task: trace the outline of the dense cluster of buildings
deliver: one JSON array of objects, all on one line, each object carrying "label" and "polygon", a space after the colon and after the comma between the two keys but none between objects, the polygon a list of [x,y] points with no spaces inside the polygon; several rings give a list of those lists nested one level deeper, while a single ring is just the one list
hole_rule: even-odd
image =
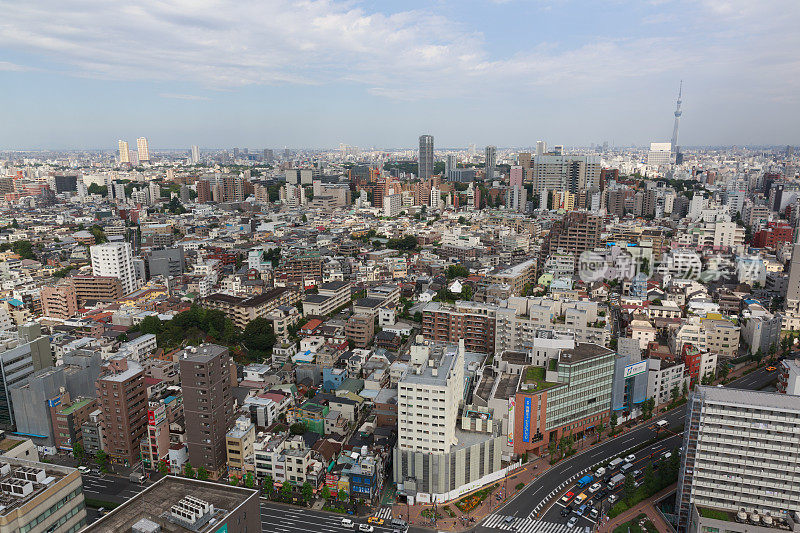
[{"label": "dense cluster of buildings", "polygon": [[[774,464],[776,485],[768,490],[740,471],[721,472],[717,466],[718,439],[757,439],[725,419],[756,410],[777,425],[760,453],[780,455],[789,444],[776,437],[796,410],[792,398],[800,390],[796,366],[785,361],[778,393],[741,393],[704,387],[734,364],[787,351],[800,327],[800,187],[797,157],[787,152],[709,150],[677,154],[668,143],[642,150],[570,150],[540,142],[530,153],[496,149],[436,152],[432,135],[421,136],[418,152],[287,152],[258,151],[157,153],[139,138],[135,153],[121,140],[118,154],[82,154],[44,160],[15,156],[0,162],[0,257],[0,426],[37,444],[43,452],[105,452],[112,462],[181,474],[188,464],[218,480],[232,476],[346,494],[352,499],[375,500],[388,482],[408,501],[446,501],[498,478],[524,458],[543,455],[566,437],[581,439],[642,414],[646,399],[658,406],[692,394],[679,513],[688,523],[701,506],[789,511],[795,461]],[[743,485],[729,494],[707,487],[723,475]],[[225,496],[188,486],[179,489],[191,501]],[[170,329],[189,317],[208,317],[203,328]],[[698,453],[705,441],[715,451]]]}]

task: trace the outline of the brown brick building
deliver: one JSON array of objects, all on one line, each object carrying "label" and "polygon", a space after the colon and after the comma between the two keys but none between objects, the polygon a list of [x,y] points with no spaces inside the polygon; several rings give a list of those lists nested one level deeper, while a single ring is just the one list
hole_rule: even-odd
[{"label": "brown brick building", "polygon": [[374,320],[372,316],[364,314],[357,314],[350,317],[346,325],[345,333],[352,346],[356,348],[367,348],[370,344],[374,335]]},{"label": "brown brick building", "polygon": [[65,319],[72,317],[77,313],[78,303],[75,287],[71,284],[63,284],[63,285],[43,287],[41,291],[41,298],[43,313],[46,317]]},{"label": "brown brick building", "polygon": [[469,351],[484,353],[493,353],[495,341],[496,313],[495,307],[491,305],[461,301],[453,305],[445,305],[435,302],[428,304],[423,311],[422,333],[425,338],[437,341],[456,343],[463,338],[465,342],[465,348]]},{"label": "brown brick building", "polygon": [[125,359],[111,359],[104,373],[96,380],[98,406],[102,413],[101,424],[106,452],[113,461],[130,465],[138,461],[140,442],[144,436],[147,419],[147,399],[143,369],[138,363]]},{"label": "brown brick building", "polygon": [[113,301],[122,297],[123,293],[122,285],[120,280],[116,278],[105,276],[76,276],[69,279],[70,284],[74,287],[79,307],[83,305],[88,301]]},{"label": "brown brick building", "polygon": [[231,391],[231,383],[230,356],[227,348],[213,344],[204,344],[197,347],[190,347],[177,354],[180,367],[181,387],[183,392],[185,417],[187,421],[186,432],[189,460],[194,468],[204,467],[212,475],[222,470],[226,464],[226,434],[233,424],[234,420],[233,397]]}]

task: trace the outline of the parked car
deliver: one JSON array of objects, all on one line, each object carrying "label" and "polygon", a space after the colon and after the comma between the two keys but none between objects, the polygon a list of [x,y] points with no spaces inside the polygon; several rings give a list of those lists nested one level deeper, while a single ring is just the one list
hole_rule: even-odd
[{"label": "parked car", "polygon": [[574,497],[575,496],[574,492],[570,491],[569,491],[561,498],[561,502],[565,504],[569,503]]},{"label": "parked car", "polygon": [[570,506],[563,508],[560,512],[560,516],[562,517],[566,517],[570,515],[572,511],[572,508]]},{"label": "parked car", "polygon": [[81,474],[88,474],[92,471],[87,467],[82,465],[80,466],[77,467],[77,468]]},{"label": "parked car", "polygon": [[578,520],[578,517],[574,516],[571,518],[570,518],[566,525],[567,525],[567,527],[571,529],[574,528]]},{"label": "parked car", "polygon": [[598,509],[594,508],[593,507],[589,513],[589,518],[593,520],[595,520],[598,518],[599,514],[599,513]]},{"label": "parked car", "polygon": [[627,463],[633,463],[636,459],[636,458],[634,454],[630,454],[624,458]]},{"label": "parked car", "polygon": [[599,479],[600,478],[605,475],[606,471],[607,470],[603,467],[600,467],[595,471],[594,476],[594,477]]},{"label": "parked car", "polygon": [[372,525],[366,524],[360,524],[359,527],[359,531],[361,532],[370,533],[374,532],[374,528]]},{"label": "parked car", "polygon": [[612,494],[608,496],[608,503],[611,504],[615,503],[617,500],[618,499],[616,494]]},{"label": "parked car", "polygon": [[590,493],[594,493],[601,489],[602,484],[598,482],[590,486],[588,490],[589,490]]}]

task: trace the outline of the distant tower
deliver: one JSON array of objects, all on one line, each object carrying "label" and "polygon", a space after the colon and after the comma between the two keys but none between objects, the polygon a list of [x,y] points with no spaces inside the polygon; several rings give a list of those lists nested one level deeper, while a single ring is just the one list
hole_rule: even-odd
[{"label": "distant tower", "polygon": [[485,147],[485,179],[493,180],[496,167],[496,147],[492,145]]},{"label": "distant tower", "polygon": [[677,155],[679,153],[678,138],[679,120],[682,114],[681,110],[682,80],[681,80],[679,88],[679,93],[676,106],[676,109],[674,113],[674,124],[672,138],[671,140],[672,148]]},{"label": "distant tower", "polygon": [[149,162],[150,160],[148,142],[145,137],[141,137],[137,139],[137,147],[139,162]]},{"label": "distant tower", "polygon": [[122,140],[118,140],[119,152],[119,163],[121,164],[126,163],[130,163],[130,159],[129,146],[127,142]]},{"label": "distant tower", "polygon": [[434,137],[431,135],[422,135],[419,139],[418,175],[420,179],[424,181],[429,179],[432,177],[434,169]]}]

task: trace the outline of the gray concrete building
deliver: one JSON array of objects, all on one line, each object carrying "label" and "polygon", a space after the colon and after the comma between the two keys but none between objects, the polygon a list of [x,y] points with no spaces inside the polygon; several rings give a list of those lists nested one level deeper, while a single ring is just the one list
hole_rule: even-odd
[{"label": "gray concrete building", "polygon": [[39,439],[50,446],[54,443],[50,407],[66,389],[66,383],[63,366],[46,368],[35,372],[23,381],[10,387],[11,398],[16,420],[16,431],[21,434]]}]

